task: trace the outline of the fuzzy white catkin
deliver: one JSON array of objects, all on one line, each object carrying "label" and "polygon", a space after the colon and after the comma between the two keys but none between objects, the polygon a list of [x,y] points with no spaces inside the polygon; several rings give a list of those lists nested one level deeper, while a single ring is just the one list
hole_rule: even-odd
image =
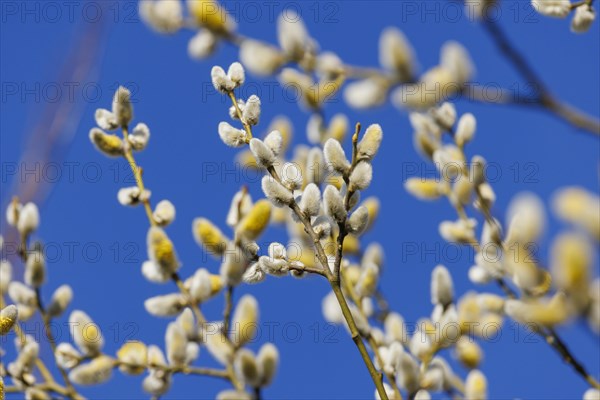
[{"label": "fuzzy white catkin", "polygon": [[171,273],[162,269],[159,265],[152,261],[145,261],[142,265],[141,271],[145,278],[152,282],[159,283],[163,283],[168,282],[171,278]]},{"label": "fuzzy white catkin", "polygon": [[377,124],[373,124],[368,127],[362,139],[358,142],[357,147],[358,158],[365,160],[372,160],[378,151],[382,142],[383,134],[381,126]]},{"label": "fuzzy white catkin", "polygon": [[166,329],[165,338],[166,352],[169,363],[175,365],[184,365],[187,357],[187,339],[184,331],[177,323],[171,322]]},{"label": "fuzzy white catkin", "polygon": [[30,286],[34,288],[38,288],[45,282],[46,276],[46,266],[44,254],[40,251],[32,251],[27,257],[24,276],[24,281]]},{"label": "fuzzy white catkin", "polygon": [[363,268],[360,276],[356,285],[356,292],[362,296],[369,296],[373,295],[377,287],[379,279],[380,269],[374,264],[366,264]]},{"label": "fuzzy white catkin", "polygon": [[441,368],[436,365],[430,364],[432,366],[424,372],[421,381],[421,388],[435,392],[444,390],[445,376],[445,369]]},{"label": "fuzzy white catkin", "polygon": [[133,187],[120,188],[117,194],[117,198],[120,204],[124,206],[136,206],[141,202],[150,198],[151,192],[147,190],[144,191],[143,195],[140,195],[140,189],[136,186],[131,186]]},{"label": "fuzzy white catkin", "polygon": [[37,206],[33,203],[29,202],[24,205],[19,212],[19,216],[17,224],[17,228],[19,232],[23,235],[28,235],[33,232],[38,228],[40,221],[39,212]]},{"label": "fuzzy white catkin", "polygon": [[461,117],[458,122],[455,134],[455,141],[458,146],[462,146],[472,140],[474,136],[476,128],[476,120],[473,114],[469,113],[464,113]]},{"label": "fuzzy white catkin", "polygon": [[318,144],[322,143],[323,135],[325,132],[323,119],[319,114],[314,114],[309,117],[306,128],[307,137],[310,144]]},{"label": "fuzzy white catkin", "polygon": [[55,353],[56,361],[59,366],[65,369],[70,369],[77,365],[81,357],[81,353],[80,353],[69,343],[60,343],[57,347]]},{"label": "fuzzy white catkin", "polygon": [[494,276],[490,274],[484,267],[477,265],[473,265],[468,272],[468,276],[470,281],[476,284],[485,284],[490,283]]},{"label": "fuzzy white catkin", "polygon": [[303,182],[302,169],[297,163],[293,162],[286,162],[281,169],[280,177],[282,182],[284,186],[291,190],[296,190],[301,188]]},{"label": "fuzzy white catkin", "polygon": [[253,126],[258,124],[260,118],[261,110],[261,102],[258,96],[254,95],[251,95],[246,102],[242,114],[243,120],[248,124]]},{"label": "fuzzy white catkin", "polygon": [[437,265],[432,272],[431,285],[431,300],[433,305],[439,304],[445,307],[453,302],[454,292],[452,279],[449,272],[446,267],[442,265]]},{"label": "fuzzy white catkin", "polygon": [[186,307],[182,312],[177,318],[176,321],[177,323],[185,333],[187,338],[190,340],[194,340],[198,339],[198,329],[193,312],[190,307]]},{"label": "fuzzy white catkin", "polygon": [[439,234],[445,240],[449,242],[463,243],[464,244],[472,242],[474,239],[474,227],[476,223],[475,219],[463,220],[454,221],[442,221],[439,226]]},{"label": "fuzzy white catkin", "polygon": [[18,308],[14,305],[9,305],[0,310],[0,335],[6,335],[12,328],[18,319]]},{"label": "fuzzy white catkin", "polygon": [[240,299],[234,311],[231,321],[231,341],[237,346],[241,346],[247,343],[254,338],[258,327],[257,323],[259,315],[258,303],[254,297],[250,295],[243,295]]},{"label": "fuzzy white catkin", "polygon": [[396,28],[392,27],[388,27],[382,31],[379,41],[379,59],[380,65],[389,70],[394,71],[399,75],[402,80],[406,80],[410,79],[415,71],[416,64],[414,54],[414,50],[404,34]]},{"label": "fuzzy white catkin", "polygon": [[245,78],[245,72],[243,66],[238,62],[234,62],[229,66],[227,74],[228,78],[234,83],[236,88],[244,84]]},{"label": "fuzzy white catkin", "polygon": [[333,80],[340,72],[343,72],[343,63],[339,56],[332,52],[325,51],[319,54],[317,58],[317,68],[318,73]]},{"label": "fuzzy white catkin", "polygon": [[272,203],[278,207],[282,207],[292,203],[294,199],[291,191],[283,186],[273,178],[270,176],[265,176],[262,178],[261,185],[262,189],[265,195]]},{"label": "fuzzy white catkin", "polygon": [[169,390],[171,384],[171,380],[169,379],[169,375],[163,375],[165,374],[157,375],[156,372],[145,377],[142,383],[143,390],[152,395],[157,396],[161,396]]},{"label": "fuzzy white catkin", "polygon": [[178,270],[180,265],[172,242],[166,234],[164,230],[160,227],[152,226],[148,231],[147,238],[148,258],[158,266],[163,274],[173,273]]},{"label": "fuzzy white catkin", "polygon": [[281,47],[286,54],[294,59],[300,59],[303,55],[305,49],[310,39],[305,26],[300,16],[295,11],[288,9],[278,17],[277,24],[278,41]]},{"label": "fuzzy white catkin", "polygon": [[232,126],[228,123],[223,121],[219,123],[218,130],[219,135],[221,139],[227,146],[234,147],[238,147],[243,146],[246,142],[247,138],[247,134],[245,130],[236,128]]},{"label": "fuzzy white catkin", "polygon": [[137,341],[128,341],[118,350],[117,355],[118,359],[122,364],[119,369],[126,374],[137,375],[146,368],[139,366],[145,366],[147,362],[147,348],[144,343]]},{"label": "fuzzy white catkin", "polygon": [[284,61],[284,58],[277,48],[268,44],[255,40],[247,39],[242,42],[239,53],[240,59],[247,69],[255,74],[261,76],[268,76],[272,75],[280,68]]},{"label": "fuzzy white catkin", "polygon": [[284,245],[280,243],[274,242],[269,245],[268,250],[269,257],[273,259],[287,259],[287,251]]},{"label": "fuzzy white catkin", "polygon": [[111,157],[118,157],[123,155],[124,151],[124,145],[122,140],[118,136],[110,134],[107,134],[98,128],[92,128],[89,133],[90,140],[94,145],[97,149],[105,155]]},{"label": "fuzzy white catkin", "polygon": [[250,284],[254,284],[259,283],[265,280],[267,274],[263,270],[260,262],[255,262],[249,267],[245,271],[242,278],[244,282]]},{"label": "fuzzy white catkin", "polygon": [[539,13],[546,16],[558,18],[564,18],[568,16],[571,11],[571,0],[531,0],[532,7]]},{"label": "fuzzy white catkin", "polygon": [[149,298],[144,302],[144,306],[147,312],[155,316],[164,317],[178,315],[182,311],[186,304],[185,298],[179,293],[174,293],[172,294],[162,295]]},{"label": "fuzzy white catkin", "polygon": [[264,144],[277,156],[279,156],[283,148],[283,138],[281,132],[278,130],[272,130],[264,139]]},{"label": "fuzzy white catkin", "polygon": [[100,353],[104,343],[103,337],[99,328],[85,312],[78,310],[74,310],[70,315],[69,320],[69,324],[72,336],[74,341],[79,348],[85,355],[94,356]]},{"label": "fuzzy white catkin", "polygon": [[143,123],[138,123],[129,134],[127,139],[133,150],[140,151],[146,148],[149,141],[150,135],[150,131],[147,125]]},{"label": "fuzzy white catkin", "polygon": [[431,396],[428,391],[421,389],[415,394],[414,399],[415,400],[431,400]]},{"label": "fuzzy white catkin", "polygon": [[[392,342],[388,347],[382,346],[380,348],[380,352],[383,365],[379,367],[384,369],[385,372],[391,374],[395,374],[395,372],[402,356],[404,350],[402,346],[399,342]],[[372,333],[376,332],[381,332],[374,329]],[[380,335],[377,333],[375,333],[375,335]]]},{"label": "fuzzy white catkin", "polygon": [[208,30],[201,30],[189,40],[188,45],[188,53],[190,57],[197,59],[203,59],[211,55],[215,51],[217,43],[217,40],[214,34],[213,34]]},{"label": "fuzzy white catkin", "polygon": [[242,380],[248,384],[253,387],[260,387],[260,374],[258,365],[255,358],[253,354],[250,350],[246,349],[240,349],[236,354],[234,364],[234,368],[237,375],[242,378]]},{"label": "fuzzy white catkin", "polygon": [[586,230],[590,235],[600,241],[600,196],[594,194],[580,187],[574,186],[569,186],[562,189],[554,196],[553,203],[553,207],[554,211],[560,218]]},{"label": "fuzzy white catkin", "polygon": [[70,304],[73,297],[73,291],[69,285],[64,284],[57,288],[53,294],[51,298],[50,302],[47,308],[47,312],[49,316],[53,317],[57,317],[61,315],[66,309]]},{"label": "fuzzy white catkin", "polygon": [[469,172],[469,178],[472,183],[476,187],[485,183],[486,179],[485,173],[486,165],[486,161],[483,157],[476,155],[471,160]]},{"label": "fuzzy white catkin", "polygon": [[325,163],[323,154],[321,148],[315,147],[310,149],[307,156],[306,177],[307,182],[320,184],[326,175]]},{"label": "fuzzy white catkin", "polygon": [[590,28],[595,19],[595,13],[591,5],[584,4],[576,8],[573,18],[571,22],[571,31],[575,33],[583,33],[587,32]]},{"label": "fuzzy white catkin", "polygon": [[600,400],[600,390],[592,388],[590,388],[585,392],[583,396],[583,400]]},{"label": "fuzzy white catkin", "polygon": [[292,68],[284,68],[279,75],[279,80],[282,86],[287,87],[294,86],[295,90],[302,94],[305,101],[308,96],[313,95],[314,97],[314,92],[310,92],[313,88],[314,83],[313,78],[309,75],[305,73]]},{"label": "fuzzy white catkin", "polygon": [[313,183],[309,183],[305,188],[302,194],[300,202],[300,207],[303,212],[309,217],[313,217],[318,215],[320,210],[320,199],[321,195],[319,187]]},{"label": "fuzzy white catkin", "polygon": [[455,108],[453,104],[445,101],[442,105],[435,110],[435,117],[436,121],[440,123],[444,128],[451,128],[454,124],[456,120],[457,113]]},{"label": "fuzzy white catkin", "polygon": [[113,97],[112,110],[118,124],[122,127],[126,127],[130,123],[133,118],[133,108],[131,102],[131,94],[129,90],[123,86],[119,86]]},{"label": "fuzzy white catkin", "polygon": [[328,216],[323,215],[316,217],[312,224],[313,229],[319,238],[324,238],[330,236],[331,232],[332,220]]},{"label": "fuzzy white catkin", "polygon": [[259,166],[266,168],[272,167],[276,161],[276,157],[274,153],[264,142],[257,138],[250,139],[250,149],[255,158],[256,161]]},{"label": "fuzzy white catkin", "polygon": [[237,85],[229,78],[221,66],[214,66],[211,70],[211,80],[213,85],[216,90],[222,93],[227,93],[232,91]]},{"label": "fuzzy white catkin", "polygon": [[372,180],[373,172],[371,164],[369,162],[361,161],[354,167],[350,175],[349,180],[349,190],[353,191],[360,190],[364,190],[368,188]]},{"label": "fuzzy white catkin", "polygon": [[509,224],[506,240],[509,245],[516,243],[523,245],[533,242],[540,236],[544,229],[546,222],[546,217],[543,203],[538,196],[531,192],[521,192],[512,199],[508,207],[506,220]]},{"label": "fuzzy white catkin", "polygon": [[256,358],[258,364],[260,369],[261,377],[260,385],[264,387],[270,385],[277,371],[279,362],[279,353],[275,345],[271,343],[265,343],[260,349]]},{"label": "fuzzy white catkin", "polygon": [[155,30],[162,33],[174,33],[182,26],[183,16],[183,10],[182,3],[178,0],[153,0],[151,1],[143,1],[139,3],[139,14],[142,20]]},{"label": "fuzzy white catkin", "polygon": [[7,207],[5,217],[6,215],[6,220],[9,225],[12,226],[16,226],[18,222],[18,216],[23,206],[20,203],[11,201]]},{"label": "fuzzy white catkin", "polygon": [[402,356],[399,367],[399,371],[397,380],[399,385],[403,388],[410,392],[415,392],[419,389],[420,385],[419,378],[420,375],[419,370],[419,366],[414,358],[410,355],[405,352]]},{"label": "fuzzy white catkin", "polygon": [[168,200],[162,200],[157,204],[153,213],[153,218],[156,223],[160,226],[165,226],[169,224],[174,221],[176,214],[176,210],[173,204]]},{"label": "fuzzy white catkin", "polygon": [[100,108],[96,110],[95,115],[95,120],[97,124],[101,129],[110,131],[117,129],[119,125],[117,121],[116,117],[110,110]]},{"label": "fuzzy white catkin", "polygon": [[284,259],[277,259],[270,256],[261,256],[258,263],[261,270],[268,274],[276,276],[282,276],[286,275],[289,271],[289,267],[290,263]]},{"label": "fuzzy white catkin", "polygon": [[353,212],[348,219],[346,223],[346,226],[349,232],[355,234],[359,234],[363,232],[367,225],[369,220],[369,213],[367,207],[361,206]]},{"label": "fuzzy white catkin", "polygon": [[167,364],[166,359],[162,350],[158,347],[154,345],[150,345],[149,347],[148,345],[148,352],[147,356],[148,360],[148,364],[160,366],[166,366]]},{"label": "fuzzy white catkin", "polygon": [[423,131],[428,133],[436,137],[440,137],[442,132],[442,128],[428,115],[423,113],[417,112],[411,112],[409,115],[409,120],[412,126],[415,131]]},{"label": "fuzzy white catkin", "polygon": [[465,384],[465,400],[487,400],[487,381],[484,375],[478,370],[472,370],[468,375]]},{"label": "fuzzy white catkin", "polygon": [[402,343],[407,343],[408,337],[406,326],[403,317],[399,314],[394,312],[390,312],[386,317],[384,322],[385,336],[387,342],[391,343],[395,341]]},{"label": "fuzzy white catkin", "polygon": [[113,361],[110,357],[103,355],[100,356],[87,363],[79,365],[69,372],[69,378],[75,383],[81,385],[96,385],[104,382],[110,379],[114,365]]},{"label": "fuzzy white catkin", "polygon": [[324,317],[327,322],[334,324],[340,324],[344,322],[344,317],[338,302],[333,292],[331,292],[323,298],[322,305],[322,312]]},{"label": "fuzzy white catkin", "polygon": [[382,246],[378,243],[374,242],[369,244],[365,250],[362,258],[361,263],[372,263],[376,265],[381,268],[383,266],[384,258],[384,254]]},{"label": "fuzzy white catkin", "polygon": [[192,278],[189,290],[190,294],[194,300],[201,301],[207,300],[211,296],[212,288],[210,273],[205,268],[199,268],[195,273]]},{"label": "fuzzy white catkin", "polygon": [[505,301],[504,308],[505,314],[522,323],[534,323],[551,326],[563,322],[568,316],[566,298],[565,294],[561,292],[557,292],[548,302],[543,301],[537,302],[528,302],[512,299]]},{"label": "fuzzy white catkin", "polygon": [[224,390],[218,393],[216,397],[216,400],[252,400],[253,398],[250,394],[244,391],[239,391],[231,389],[229,390]]},{"label": "fuzzy white catkin", "polygon": [[443,68],[451,73],[454,79],[454,82],[460,85],[464,84],[470,80],[474,74],[474,67],[469,54],[465,47],[463,47],[460,43],[453,41],[447,41],[442,47],[440,57],[440,64]]},{"label": "fuzzy white catkin", "polygon": [[12,267],[11,263],[7,260],[0,260],[0,295],[4,294],[7,290],[10,283],[12,279]]},{"label": "fuzzy white catkin", "polygon": [[346,219],[347,214],[346,210],[344,206],[344,201],[339,191],[332,185],[328,185],[325,189],[323,194],[324,206],[326,213],[333,218],[336,222],[341,223]]},{"label": "fuzzy white catkin", "polygon": [[229,242],[226,247],[224,256],[220,268],[220,274],[221,278],[226,285],[236,286],[241,282],[247,262],[246,256],[242,250],[234,242]]},{"label": "fuzzy white catkin", "polygon": [[324,146],[324,154],[325,160],[329,168],[334,171],[341,174],[345,174],[349,171],[351,166],[339,141],[332,138],[328,139]]},{"label": "fuzzy white catkin", "polygon": [[203,336],[203,340],[209,352],[217,361],[223,365],[227,365],[233,357],[233,348],[227,338],[225,338],[221,332],[221,325],[217,323],[208,323],[210,324],[205,324]]},{"label": "fuzzy white catkin", "polygon": [[460,177],[463,171],[466,166],[463,159],[463,155],[461,151],[457,146],[451,145],[447,145],[434,151],[433,155],[433,159],[443,179],[447,181]]},{"label": "fuzzy white catkin", "polygon": [[231,227],[235,227],[252,208],[252,199],[249,193],[245,190],[240,190],[233,196],[228,214],[227,213],[226,223]]},{"label": "fuzzy white catkin", "polygon": [[12,281],[8,286],[8,294],[11,299],[16,303],[26,305],[32,307],[36,307],[36,295],[34,291],[30,288],[22,283],[17,281]]},{"label": "fuzzy white catkin", "polygon": [[349,106],[358,109],[364,109],[383,104],[385,102],[388,88],[388,84],[385,80],[375,77],[360,80],[347,84],[344,91],[344,99]]}]

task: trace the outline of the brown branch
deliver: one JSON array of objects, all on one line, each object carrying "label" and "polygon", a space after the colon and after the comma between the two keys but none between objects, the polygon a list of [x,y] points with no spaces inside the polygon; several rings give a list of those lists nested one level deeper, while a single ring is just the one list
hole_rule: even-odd
[{"label": "brown branch", "polygon": [[554,97],[543,80],[539,76],[530,65],[526,59],[513,44],[505,33],[495,20],[488,18],[483,18],[481,23],[494,42],[496,46],[519,73],[534,89],[538,91],[534,104],[545,109],[557,117],[579,129],[590,132],[596,135],[600,135],[600,121],[593,117],[589,116]]}]

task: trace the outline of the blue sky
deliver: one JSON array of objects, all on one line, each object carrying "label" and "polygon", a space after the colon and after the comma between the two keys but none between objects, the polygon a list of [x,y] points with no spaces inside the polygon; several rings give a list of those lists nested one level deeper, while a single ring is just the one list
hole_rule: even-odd
[{"label": "blue sky", "polygon": [[[257,176],[234,170],[235,151],[224,146],[217,135],[217,123],[227,119],[227,104],[209,85],[210,68],[215,64],[226,66],[238,59],[235,48],[222,46],[213,59],[202,62],[190,60],[185,52],[190,31],[173,36],[157,35],[138,20],[134,2],[82,2],[74,2],[71,9],[60,2],[39,3],[2,1],[1,49],[2,115],[1,123],[2,207],[9,200],[15,179],[34,183],[35,175],[18,176],[33,165],[18,165],[29,135],[45,111],[57,100],[71,111],[63,149],[54,155],[53,164],[38,164],[37,175],[53,189],[41,208],[42,226],[37,235],[56,250],[50,264],[46,295],[65,281],[71,284],[76,295],[72,307],[85,310],[100,324],[106,337],[106,351],[113,354],[127,338],[162,345],[167,321],[148,316],[142,302],[150,296],[174,291],[174,286],[150,284],[141,277],[140,266],[145,257],[146,219],[142,209],[125,209],[115,200],[118,188],[131,185],[125,162],[101,157],[87,140],[96,107],[109,107],[116,84],[125,84],[133,90],[136,121],[148,123],[152,133],[149,148],[137,157],[155,201],[167,198],[177,206],[177,219],[168,230],[183,261],[182,275],[187,276],[201,266],[217,272],[219,262],[204,255],[191,236],[191,220],[205,215],[223,227],[231,196],[246,182],[255,199],[261,197]],[[422,203],[406,194],[402,184],[412,169],[419,175],[431,172],[412,148],[412,130],[405,115],[389,105],[359,114],[334,98],[324,110],[329,117],[338,111],[363,124],[381,123],[385,142],[374,164],[375,178],[367,194],[380,196],[383,216],[363,242],[379,241],[387,251],[383,287],[393,308],[411,322],[430,313],[429,278],[434,265],[444,262],[451,269],[459,295],[474,288],[466,278],[471,256],[464,248],[456,258],[427,252],[437,246],[447,250],[437,232],[439,221],[454,218],[453,210],[444,202]],[[253,348],[270,339],[280,348],[282,362],[276,381],[264,392],[267,398],[372,398],[374,388],[346,331],[328,326],[320,315],[321,301],[328,289],[325,281],[315,278],[300,280],[271,278],[259,286],[241,287],[236,294],[251,293],[259,299],[263,334]],[[450,2],[335,1],[302,3],[301,12],[309,29],[324,50],[333,50],[350,65],[377,65],[377,40],[385,26],[398,26],[414,45],[421,67],[427,68],[437,63],[440,46],[447,40],[456,40],[468,47],[477,68],[476,82],[520,89],[525,84],[496,50],[483,30],[460,14],[461,8]],[[468,148],[469,154],[481,154],[501,172],[493,184],[498,197],[494,212],[502,216],[511,197],[522,190],[533,191],[547,202],[559,187],[576,184],[598,193],[599,139],[578,132],[547,114],[528,109],[475,104],[459,99],[458,112],[473,112],[479,121],[476,139]],[[533,14],[526,1],[513,1],[502,4],[501,24],[557,96],[597,117],[600,113],[600,60],[598,23],[585,36],[569,33],[568,21],[550,19]],[[483,344],[485,359],[481,368],[489,379],[491,398],[579,399],[587,385],[545,345],[509,320],[496,342]],[[274,86],[275,79],[249,76],[246,97],[256,91],[263,99],[262,129],[275,115],[284,114],[294,122],[294,143],[306,143],[305,128],[308,115]],[[240,32],[272,42],[276,40],[274,17],[284,9],[301,3],[277,2],[226,3],[238,20]],[[69,84],[59,77],[74,37],[103,22],[103,44],[90,46],[85,54],[102,54],[69,98]],[[579,322],[559,330],[596,378],[600,375],[599,342]],[[90,398],[127,399],[148,397],[141,391],[141,377],[125,377],[117,373],[110,383],[84,391]],[[167,399],[211,398],[225,384],[209,379],[177,376]],[[549,240],[565,226],[549,214],[550,224],[540,246],[540,259],[547,260]],[[271,227],[261,242],[286,241],[285,229]],[[221,317],[222,304],[220,298],[205,305],[207,316]],[[206,351],[202,349],[198,365],[215,365]],[[406,251],[407,246],[418,245],[418,255]],[[66,340],[66,327],[57,334]],[[101,20],[95,17],[96,10],[103,10]],[[209,173],[216,165],[220,174]]]}]

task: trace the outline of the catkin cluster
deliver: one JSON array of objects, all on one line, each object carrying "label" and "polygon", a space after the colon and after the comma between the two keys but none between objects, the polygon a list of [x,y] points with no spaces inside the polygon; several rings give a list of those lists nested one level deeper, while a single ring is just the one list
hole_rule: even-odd
[{"label": "catkin cluster", "polygon": [[[279,363],[279,352],[273,344],[265,342],[256,354],[247,346],[255,337],[260,312],[257,300],[251,294],[235,299],[236,288],[273,278],[318,276],[332,288],[322,301],[322,315],[328,322],[343,325],[349,332],[373,381],[375,398],[427,400],[438,394],[469,400],[487,399],[488,379],[480,367],[485,354],[479,343],[495,335],[508,318],[525,325],[552,347],[589,385],[583,400],[600,400],[600,386],[557,334],[556,327],[581,320],[596,334],[600,333],[600,279],[594,276],[595,255],[600,239],[600,197],[580,187],[561,188],[552,199],[552,211],[569,226],[554,237],[545,266],[533,252],[546,226],[544,203],[532,193],[517,194],[508,208],[504,223],[494,214],[496,193],[486,178],[486,160],[480,155],[467,156],[466,150],[475,137],[478,122],[472,113],[458,114],[454,105],[443,100],[463,93],[476,72],[467,50],[455,41],[443,44],[438,63],[421,72],[415,50],[402,32],[395,28],[384,29],[379,40],[379,68],[361,68],[344,63],[336,53],[321,50],[298,15],[288,12],[277,20],[277,46],[240,35],[234,20],[215,0],[187,0],[187,13],[179,0],[140,1],[139,15],[155,30],[168,35],[190,27],[195,33],[187,47],[191,57],[205,59],[227,42],[239,47],[239,62],[211,68],[210,80],[216,91],[229,99],[228,119],[215,124],[215,132],[226,146],[238,149],[236,157],[242,165],[262,172],[261,188],[265,198],[253,199],[244,186],[233,195],[223,231],[214,216],[199,216],[191,222],[191,233],[197,243],[219,266],[186,270],[168,233],[176,214],[175,205],[165,198],[153,205],[152,191],[147,188],[135,157],[149,146],[150,128],[142,122],[135,124],[130,91],[119,86],[110,109],[98,109],[88,138],[104,156],[121,158],[130,165],[137,184],[117,190],[117,201],[124,206],[144,209],[149,225],[146,235],[147,259],[140,267],[141,276],[155,284],[172,284],[173,292],[144,300],[146,312],[166,320],[163,346],[129,340],[113,355],[105,353],[102,330],[85,311],[75,309],[69,313],[70,340],[58,344],[50,334],[48,340],[59,376],[54,378],[40,356],[40,344],[20,327],[37,314],[46,326],[64,316],[74,297],[70,285],[59,286],[46,302],[42,292],[47,276],[43,243],[32,240],[41,220],[36,205],[13,199],[6,211],[6,220],[19,236],[19,255],[25,268],[22,282],[14,278],[9,260],[0,261],[0,335],[15,333],[16,357],[6,365],[0,362],[0,391],[24,393],[27,399],[81,398],[81,387],[109,381],[115,370],[127,375],[144,375],[142,389],[155,398],[166,395],[180,374],[207,376],[227,381],[231,387],[216,394],[216,399],[260,399],[262,390],[273,382]],[[439,171],[436,177],[410,177],[402,184],[409,193],[424,201],[448,200],[457,216],[441,222],[437,231],[445,241],[474,248],[475,256],[467,277],[476,285],[498,285],[502,292],[474,291],[455,293],[451,271],[443,265],[432,266],[430,297],[432,308],[411,330],[400,313],[391,309],[380,288],[387,262],[381,244],[364,242],[362,235],[373,227],[381,208],[377,197],[364,197],[374,177],[373,162],[383,141],[383,129],[378,123],[352,126],[343,113],[325,119],[327,100],[339,94],[355,109],[375,107],[390,99],[398,107],[408,111],[416,150]],[[282,115],[262,129],[261,100],[256,94],[240,99],[239,89],[246,81],[246,71],[257,76],[277,76],[281,85],[293,85],[300,90],[299,104],[309,115],[306,126],[307,145],[291,146],[292,124]],[[531,0],[538,13],[563,19],[573,12],[571,31],[587,32],[596,16],[591,1]],[[464,1],[475,19],[486,21],[495,0]],[[261,247],[257,242],[270,225],[286,226],[288,237]],[[204,316],[203,305],[218,296],[224,296],[224,311],[217,319]],[[216,368],[202,367],[204,349],[220,366]],[[447,359],[448,353],[461,363],[454,370]]]}]

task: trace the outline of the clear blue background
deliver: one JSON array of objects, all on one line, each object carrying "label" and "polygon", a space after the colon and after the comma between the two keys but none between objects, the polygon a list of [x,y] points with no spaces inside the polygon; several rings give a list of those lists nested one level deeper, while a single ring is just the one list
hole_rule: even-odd
[{"label": "clear blue background", "polygon": [[[116,83],[126,84],[134,90],[136,120],[149,124],[152,134],[149,148],[138,157],[155,202],[166,197],[177,206],[177,220],[168,230],[184,263],[181,273],[187,277],[199,266],[218,271],[218,261],[204,255],[191,236],[191,220],[205,215],[223,227],[231,196],[247,181],[255,198],[262,196],[256,176],[242,172],[207,176],[207,169],[217,163],[220,171],[232,171],[236,152],[220,143],[216,128],[219,122],[227,119],[227,103],[208,84],[210,67],[237,61],[236,50],[226,45],[209,61],[195,62],[185,54],[190,31],[170,37],[156,34],[137,19],[134,2],[102,2],[105,45],[89,47],[86,51],[104,53],[95,70],[79,83],[100,89],[99,96],[86,97],[79,91],[68,101],[66,89],[58,95],[59,103],[74,106],[71,123],[74,137],[59,144],[66,149],[54,156],[62,175],[52,186],[52,195],[41,205],[42,225],[38,235],[57,251],[50,265],[46,297],[59,285],[67,281],[76,292],[72,307],[87,311],[104,330],[107,352],[112,355],[127,338],[162,345],[166,321],[152,317],[144,311],[143,301],[150,296],[174,291],[174,285],[153,285],[141,277],[140,266],[145,257],[146,217],[141,209],[124,209],[115,198],[119,187],[132,185],[124,162],[101,157],[87,140],[96,107],[109,107]],[[325,113],[346,112],[352,122],[381,123],[386,137],[374,165],[375,179],[367,194],[381,198],[383,216],[363,241],[380,241],[386,250],[384,289],[394,310],[401,312],[410,323],[430,313],[429,282],[431,269],[441,261],[451,268],[458,295],[474,288],[466,278],[471,256],[463,249],[457,260],[452,252],[439,256],[426,251],[444,245],[436,230],[440,220],[454,218],[453,210],[444,202],[426,203],[413,199],[403,189],[406,168],[418,167],[417,175],[430,173],[412,147],[412,131],[405,115],[389,105],[357,114],[337,99],[328,104]],[[235,294],[252,293],[260,302],[262,323],[275,323],[272,339],[265,324],[259,341],[273,340],[281,351],[281,368],[273,385],[265,390],[266,398],[372,398],[373,386],[355,348],[344,330],[333,331],[321,318],[321,300],[328,290],[325,282],[314,277],[303,281],[271,278],[259,286],[242,286]],[[310,31],[324,50],[335,50],[348,64],[377,65],[377,41],[382,28],[393,25],[404,31],[415,47],[421,67],[428,68],[438,61],[440,45],[449,38],[463,43],[471,53],[478,70],[476,82],[521,88],[524,84],[496,50],[482,28],[466,19],[459,5],[448,2],[347,1],[302,3],[302,13]],[[89,30],[95,7],[84,16],[85,2],[75,2],[72,20],[62,2],[2,2],[1,52],[2,110],[0,155],[2,160],[2,206],[6,206],[16,179],[31,185],[33,177],[18,178],[6,171],[23,153],[27,136],[45,110],[52,106],[53,92],[43,93],[58,81],[74,36]],[[496,215],[503,215],[510,198],[519,191],[531,189],[547,201],[560,186],[577,184],[598,192],[599,139],[582,134],[549,115],[533,110],[475,104],[459,99],[458,112],[473,112],[479,121],[476,139],[468,148],[469,154],[480,154],[498,165],[502,175],[493,183],[497,193]],[[596,116],[600,114],[600,62],[598,22],[585,36],[569,33],[568,22],[534,15],[527,0],[503,3],[501,24],[557,96]],[[587,385],[546,346],[509,321],[496,343],[484,343],[485,359],[481,367],[489,379],[490,398],[579,399]],[[295,123],[294,143],[305,143],[305,126],[308,115],[285,97],[272,78],[265,81],[252,76],[247,80],[255,85],[241,93],[247,96],[256,91],[263,99],[262,129],[275,114],[286,114]],[[274,42],[276,38],[274,18],[288,3],[226,3],[238,20],[241,33]],[[595,377],[600,375],[599,341],[579,323],[558,329]],[[141,390],[141,377],[124,377],[118,372],[109,383],[82,391],[91,398],[128,399],[148,397]],[[167,398],[209,398],[226,385],[209,378],[176,377]],[[563,225],[551,216],[549,228],[541,243],[540,258],[547,260],[549,240]],[[271,228],[261,242],[286,241],[285,229]],[[222,311],[220,298],[205,305],[206,315],[219,319]],[[203,348],[197,365],[216,365]],[[412,255],[402,251],[408,243],[416,243],[423,252]],[[39,100],[22,88],[34,88],[38,83]],[[75,162],[73,180],[67,174],[67,162]],[[62,13],[57,15],[43,4],[57,4]],[[58,326],[60,339],[67,340],[65,325]],[[28,323],[30,333],[39,333],[35,321]],[[70,242],[77,242],[72,258],[67,251]],[[20,87],[14,95],[6,91],[16,83]]]}]

